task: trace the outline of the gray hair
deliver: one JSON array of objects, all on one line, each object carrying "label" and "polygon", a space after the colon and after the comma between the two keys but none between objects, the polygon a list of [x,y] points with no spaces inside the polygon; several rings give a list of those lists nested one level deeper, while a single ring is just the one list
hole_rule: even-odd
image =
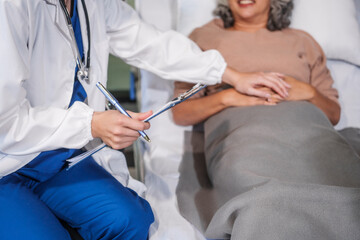
[{"label": "gray hair", "polygon": [[[273,31],[280,30],[286,28],[290,25],[290,19],[293,7],[293,0],[270,0],[270,11],[269,18],[267,24],[267,30]],[[214,12],[215,15],[220,17],[223,20],[225,28],[230,27],[234,25],[234,19],[231,11],[228,4],[228,0],[218,0],[218,5]]]}]

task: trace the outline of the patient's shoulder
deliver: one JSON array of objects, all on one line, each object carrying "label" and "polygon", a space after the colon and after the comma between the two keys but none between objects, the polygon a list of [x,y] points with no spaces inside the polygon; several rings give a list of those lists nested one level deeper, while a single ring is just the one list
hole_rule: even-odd
[{"label": "patient's shoulder", "polygon": [[324,56],[324,53],[322,48],[312,35],[305,31],[299,29],[289,28],[288,28],[282,31],[286,32],[285,33],[293,35],[293,37],[299,39],[297,40],[302,41],[302,43],[305,49],[308,51],[312,52],[316,55],[320,55]]},{"label": "patient's shoulder", "polygon": [[199,36],[206,35],[218,34],[220,32],[224,30],[223,23],[221,19],[218,19],[216,18],[214,19],[202,26],[195,28],[189,36],[192,40],[193,39]]},{"label": "patient's shoulder", "polygon": [[305,31],[298,29],[292,28],[288,28],[282,31],[286,32],[285,33],[293,35],[293,36],[298,38],[302,40],[306,43],[309,44],[313,44],[318,45],[317,41],[316,41],[312,35]]},{"label": "patient's shoulder", "polygon": [[309,33],[305,31],[300,29],[291,28],[287,28],[281,31],[288,33],[289,34],[290,34],[294,35],[300,38],[308,39],[314,41],[315,41],[315,40]]},{"label": "patient's shoulder", "polygon": [[189,38],[196,42],[203,50],[211,48],[213,48],[214,44],[219,38],[225,30],[224,29],[222,20],[220,19],[215,18],[206,24],[200,27],[194,29],[192,33],[189,36]]}]

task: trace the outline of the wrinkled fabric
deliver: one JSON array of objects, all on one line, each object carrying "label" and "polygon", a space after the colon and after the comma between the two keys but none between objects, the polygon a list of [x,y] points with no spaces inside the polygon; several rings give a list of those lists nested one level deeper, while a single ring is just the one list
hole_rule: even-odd
[{"label": "wrinkled fabric", "polygon": [[204,125],[206,166],[215,193],[216,210],[214,215],[206,229],[206,236],[210,238],[258,239],[359,239],[360,233],[360,183],[360,159],[351,146],[337,133],[321,110],[307,102],[287,102],[272,106],[261,106],[237,108],[230,108],[209,118]]}]

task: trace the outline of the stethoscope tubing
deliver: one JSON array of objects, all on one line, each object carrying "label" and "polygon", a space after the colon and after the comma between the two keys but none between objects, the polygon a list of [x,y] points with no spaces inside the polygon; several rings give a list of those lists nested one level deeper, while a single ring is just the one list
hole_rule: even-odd
[{"label": "stethoscope tubing", "polygon": [[[90,23],[87,8],[85,2],[85,0],[81,0],[82,2],[84,12],[86,23],[87,32],[88,44],[88,48],[86,56],[86,68],[89,69],[90,67],[90,58],[91,40],[90,27]],[[77,49],[73,49],[74,52],[75,50],[78,54],[79,53],[79,49],[76,43],[74,33],[72,26],[71,18],[68,11],[67,10],[64,0],[59,0],[61,7],[65,15],[65,16],[69,30],[71,35],[72,41],[75,41],[75,45]],[[78,60],[81,61],[81,59]]]}]

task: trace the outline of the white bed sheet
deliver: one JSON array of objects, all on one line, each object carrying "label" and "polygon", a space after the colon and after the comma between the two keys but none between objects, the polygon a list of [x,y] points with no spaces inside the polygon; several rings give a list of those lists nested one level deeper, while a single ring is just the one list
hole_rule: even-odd
[{"label": "white bed sheet", "polygon": [[[150,234],[150,240],[204,240],[205,238],[195,227],[182,217],[179,211],[176,194],[176,189],[179,179],[179,173],[178,169],[182,159],[184,135],[184,131],[192,129],[189,127],[181,127],[174,124],[171,120],[171,110],[159,116],[151,121],[151,128],[147,132],[151,139],[151,144],[145,144],[145,150],[142,155],[144,167],[145,177],[144,181],[147,188],[146,198],[152,207],[155,217],[155,223],[151,225]],[[149,23],[163,30],[176,30],[181,27],[186,36],[191,30],[191,26],[183,25],[180,26],[178,20],[184,9],[192,6],[193,9],[202,4],[213,1],[213,6],[215,6],[215,0],[204,0],[190,1],[180,0],[176,1],[172,0],[135,0],[136,8],[142,18]],[[146,71],[141,71],[141,111],[156,110],[172,98],[173,86],[173,81],[164,80],[153,74]],[[211,18],[211,13],[206,14],[206,20],[200,17],[193,19],[195,24],[201,25]]]},{"label": "white bed sheet", "polygon": [[[147,187],[146,199],[151,203],[155,216],[155,223],[150,227],[150,240],[205,240],[204,236],[180,214],[176,194],[176,190],[179,179],[179,168],[184,150],[184,132],[192,127],[181,127],[172,123],[171,110],[154,119],[151,122],[151,129],[147,132],[152,140],[151,144],[144,144],[145,148],[142,155],[145,173],[145,183]],[[216,0],[135,0],[136,8],[144,20],[164,30],[178,30],[187,36],[195,26],[200,26],[212,18],[210,9],[214,7]],[[348,127],[355,127],[360,128],[360,67],[341,61],[329,59],[328,65],[335,81],[335,85],[339,91],[342,108],[341,120],[335,129],[342,129]],[[141,111],[156,110],[172,98],[173,82],[164,80],[146,71],[141,71]],[[194,16],[197,11],[205,14],[191,19],[191,23],[187,26],[186,19],[190,20],[190,16]],[[356,0],[360,13],[360,0]],[[207,4],[205,9],[203,4]]]}]

